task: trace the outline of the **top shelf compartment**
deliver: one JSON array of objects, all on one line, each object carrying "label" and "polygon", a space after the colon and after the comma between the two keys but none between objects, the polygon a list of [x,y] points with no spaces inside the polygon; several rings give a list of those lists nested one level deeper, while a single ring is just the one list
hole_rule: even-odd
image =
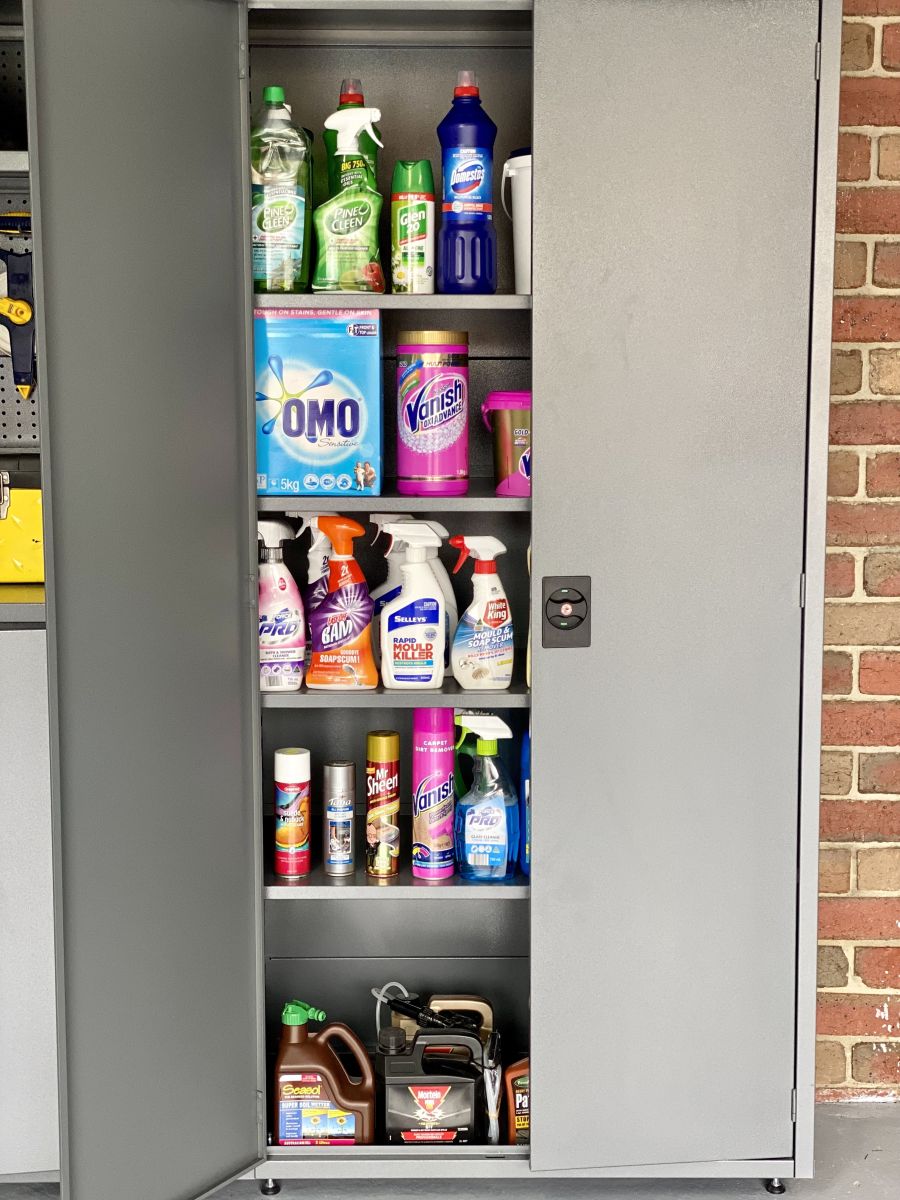
[{"label": "top shelf compartment", "polygon": [[532,297],[528,295],[508,294],[478,295],[341,293],[273,294],[254,294],[254,306],[262,308],[302,309],[331,309],[354,308],[393,310],[445,311],[450,310],[521,310],[532,308]]}]

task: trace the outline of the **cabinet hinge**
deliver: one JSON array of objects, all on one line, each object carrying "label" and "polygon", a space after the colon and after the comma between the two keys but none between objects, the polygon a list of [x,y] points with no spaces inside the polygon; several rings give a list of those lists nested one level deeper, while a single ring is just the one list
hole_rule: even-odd
[{"label": "cabinet hinge", "polygon": [[817,42],[815,52],[815,78],[818,82],[820,78],[821,70],[821,57],[822,47],[821,42]]},{"label": "cabinet hinge", "polygon": [[801,609],[805,609],[806,593],[806,576],[803,572],[800,577],[799,602]]},{"label": "cabinet hinge", "polygon": [[796,1089],[792,1089],[791,1096],[791,1117],[792,1123],[796,1123],[797,1115],[797,1093]]},{"label": "cabinet hinge", "polygon": [[247,602],[251,609],[257,609],[259,601],[258,588],[258,581],[256,575],[250,574],[247,578],[248,591]]},{"label": "cabinet hinge", "polygon": [[243,40],[239,43],[239,57],[238,61],[239,73],[239,78],[243,79],[248,77],[249,71],[249,54],[247,41]]},{"label": "cabinet hinge", "polygon": [[257,1090],[257,1113],[258,1127],[261,1133],[264,1129],[265,1119],[265,1099],[262,1091]]}]

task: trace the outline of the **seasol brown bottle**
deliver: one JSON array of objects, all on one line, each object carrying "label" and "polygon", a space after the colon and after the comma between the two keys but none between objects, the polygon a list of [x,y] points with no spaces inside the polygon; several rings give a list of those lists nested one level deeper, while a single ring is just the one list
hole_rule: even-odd
[{"label": "seasol brown bottle", "polygon": [[[274,1105],[274,1143],[284,1146],[372,1144],[375,1126],[375,1089],[372,1065],[363,1044],[345,1024],[332,1023],[317,1032],[308,1032],[308,1020],[323,1021],[326,1013],[293,999],[285,1005],[282,1015],[282,1034],[275,1066]],[[331,1042],[340,1042],[350,1051],[357,1063],[361,1081],[351,1081]]]}]

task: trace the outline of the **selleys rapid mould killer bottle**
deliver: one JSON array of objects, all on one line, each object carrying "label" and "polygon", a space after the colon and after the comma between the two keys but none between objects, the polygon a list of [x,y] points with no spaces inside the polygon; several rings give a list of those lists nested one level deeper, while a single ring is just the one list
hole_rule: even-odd
[{"label": "selleys rapid mould killer bottle", "polygon": [[375,730],[367,735],[366,786],[366,869],[370,878],[389,879],[397,875],[399,862],[399,827],[397,823],[400,804],[399,793],[400,741],[399,732],[388,730]]},{"label": "selleys rapid mould killer bottle", "polygon": [[462,70],[458,74],[452,107],[436,129],[442,148],[442,226],[438,241],[438,290],[443,293],[494,293],[497,285],[496,238],[492,216],[492,156],[497,127],[482,109],[475,72]]},{"label": "selleys rapid mould killer bottle", "polygon": [[[326,126],[323,135],[327,166],[328,192],[329,197],[335,196],[346,184],[346,180],[342,178],[342,172],[345,166],[343,160],[337,157],[337,131]],[[340,90],[338,112],[351,108],[364,108],[365,102],[361,83],[358,78],[349,77],[342,80]],[[377,163],[380,140],[376,142],[365,132],[359,137],[359,152],[373,180],[373,186],[377,186]],[[380,130],[376,124],[374,128],[377,136],[381,138]]]},{"label": "selleys rapid mould killer bottle", "polygon": [[355,867],[355,812],[356,772],[355,763],[351,761],[334,761],[325,763],[323,773],[323,862],[325,874],[329,876],[345,876],[353,874]]},{"label": "selleys rapid mould killer bottle", "polygon": [[412,774],[412,807],[413,827],[412,872],[415,877],[439,882],[454,875],[454,721],[453,710],[446,708],[420,708],[415,710],[413,719]]},{"label": "selleys rapid mould killer bottle", "polygon": [[311,206],[311,141],[305,130],[294,127],[282,87],[268,86],[263,93],[265,112],[261,123],[251,134],[252,267],[255,292],[299,292],[307,289],[310,271],[309,254],[312,213]]},{"label": "selleys rapid mould killer bottle", "polygon": [[434,185],[431,164],[428,160],[401,160],[395,164],[391,188],[391,261],[393,293],[430,294],[434,292],[434,256],[435,234]]},{"label": "selleys rapid mould killer bottle", "polygon": [[274,867],[276,876],[288,880],[298,879],[310,874],[310,750],[303,748],[284,748],[274,751],[275,814],[275,846]]},{"label": "selleys rapid mould killer bottle", "polygon": [[475,558],[472,601],[460,618],[452,644],[450,658],[453,675],[459,685],[466,690],[501,690],[509,687],[512,676],[514,656],[514,633],[510,607],[505,590],[497,572],[496,556],[505,552],[505,546],[497,538],[465,535],[450,538],[450,544],[462,551],[453,572],[458,572],[470,554]]},{"label": "selleys rapid mould killer bottle", "polygon": [[374,606],[363,574],[352,554],[352,540],[365,534],[364,526],[345,517],[320,515],[316,523],[334,547],[329,562],[328,593],[309,614],[312,653],[307,678],[307,687],[317,689],[371,689],[377,686],[378,677],[371,646],[371,623]]},{"label": "selleys rapid mould killer bottle", "polygon": [[[372,647],[376,666],[380,669],[381,660],[380,651],[380,615],[385,605],[399,593],[401,583],[400,568],[404,555],[391,552],[393,543],[391,539],[384,554],[387,565],[387,577],[383,583],[370,591],[374,606],[372,628]],[[381,536],[387,523],[397,521],[414,520],[410,514],[377,513],[373,512],[370,516],[370,521],[377,529],[372,541],[373,545]]]},{"label": "selleys rapid mould killer bottle", "polygon": [[305,664],[306,632],[304,609],[299,588],[284,564],[282,542],[295,538],[294,530],[287,522],[278,520],[258,521],[258,534],[261,542],[258,587],[260,690],[299,691]]},{"label": "selleys rapid mould killer bottle", "polygon": [[397,490],[400,495],[440,496],[466,495],[468,489],[468,333],[461,331],[425,330],[399,332],[397,348]]},{"label": "selleys rapid mould killer bottle", "polygon": [[439,689],[443,682],[447,624],[445,601],[435,573],[427,557],[429,548],[439,549],[441,540],[426,522],[400,522],[387,524],[384,531],[392,536],[392,545],[406,545],[406,554],[400,570],[401,590],[382,610],[380,635],[382,659],[381,670],[384,687],[391,689]]}]

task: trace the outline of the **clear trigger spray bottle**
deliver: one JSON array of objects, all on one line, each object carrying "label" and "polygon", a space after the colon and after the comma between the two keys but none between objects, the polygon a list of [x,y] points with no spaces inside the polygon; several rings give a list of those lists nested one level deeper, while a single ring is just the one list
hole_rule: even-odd
[{"label": "clear trigger spray bottle", "polygon": [[512,738],[512,732],[500,718],[492,714],[463,712],[456,715],[456,723],[460,728],[460,743],[469,731],[477,737],[473,765],[473,780],[471,789],[457,801],[454,830],[455,851],[460,873],[464,879],[482,882],[503,882],[514,878],[519,850],[519,812],[518,795],[507,770],[498,754],[498,739]]}]

